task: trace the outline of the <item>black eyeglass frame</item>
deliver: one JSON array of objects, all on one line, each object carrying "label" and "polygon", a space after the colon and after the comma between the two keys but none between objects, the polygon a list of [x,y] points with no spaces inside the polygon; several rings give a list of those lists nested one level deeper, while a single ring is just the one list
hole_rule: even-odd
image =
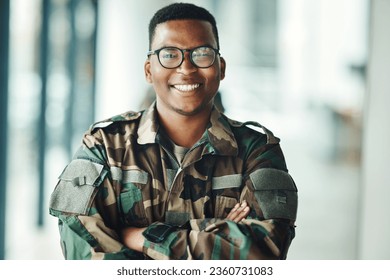
[{"label": "black eyeglass frame", "polygon": [[[171,46],[163,47],[162,48],[147,52],[147,58],[151,55],[157,55],[158,60],[161,66],[167,69],[173,69],[177,68],[181,66],[184,60],[185,56],[185,52],[189,52],[190,54],[189,58],[191,62],[195,67],[199,68],[203,68],[203,69],[211,67],[214,63],[217,56],[218,55],[220,55],[220,50],[212,47],[208,45],[203,45],[190,49],[179,49],[181,48]],[[174,67],[167,67],[162,64],[159,55],[160,51],[167,48],[170,49],[175,49],[179,50],[182,54],[181,62],[176,66]],[[201,48],[208,48],[213,50],[215,54],[212,62],[209,66],[203,67],[198,66],[193,60],[192,55],[195,50],[199,49]]]}]

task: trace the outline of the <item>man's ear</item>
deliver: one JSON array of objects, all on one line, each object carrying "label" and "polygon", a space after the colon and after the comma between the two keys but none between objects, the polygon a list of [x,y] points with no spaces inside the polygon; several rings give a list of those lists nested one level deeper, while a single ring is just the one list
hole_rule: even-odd
[{"label": "man's ear", "polygon": [[226,62],[223,57],[220,57],[220,80],[223,80],[225,78]]},{"label": "man's ear", "polygon": [[152,84],[152,75],[150,71],[151,66],[150,61],[151,60],[147,59],[144,64],[144,68],[145,76],[147,82]]}]

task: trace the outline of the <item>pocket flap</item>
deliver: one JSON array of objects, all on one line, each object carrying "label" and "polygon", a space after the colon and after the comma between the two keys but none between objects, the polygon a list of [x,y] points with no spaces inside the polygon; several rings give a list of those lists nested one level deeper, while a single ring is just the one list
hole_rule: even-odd
[{"label": "pocket flap", "polygon": [[88,214],[90,208],[95,195],[97,193],[98,187],[104,179],[105,176],[103,167],[104,166],[87,160],[79,159],[75,159],[67,166],[59,177],[59,181],[52,194],[51,194],[49,206],[50,212],[54,215],[58,215],[61,213],[65,213],[80,214],[84,215]]},{"label": "pocket flap", "polygon": [[287,172],[280,170],[270,168],[258,169],[249,176],[253,184],[255,191],[255,196],[263,213],[265,219],[270,219],[279,218],[292,220],[296,220],[297,206],[297,188],[292,178]]},{"label": "pocket flap", "polygon": [[101,181],[96,179],[98,179],[103,169],[103,165],[92,162],[88,160],[80,159],[75,159],[67,166],[59,177],[60,180],[68,182],[72,182],[74,186],[93,185],[98,185]]},{"label": "pocket flap", "polygon": [[286,172],[281,170],[269,168],[263,168],[257,170],[250,174],[250,178],[252,182],[255,189],[259,191],[276,190],[282,190],[297,191],[295,184],[293,180],[290,175]]}]

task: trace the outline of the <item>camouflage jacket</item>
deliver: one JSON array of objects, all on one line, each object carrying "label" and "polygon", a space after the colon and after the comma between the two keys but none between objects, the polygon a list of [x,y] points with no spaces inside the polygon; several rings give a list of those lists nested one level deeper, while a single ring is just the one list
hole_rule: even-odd
[{"label": "camouflage jacket", "polygon": [[[93,125],[84,136],[82,145],[60,176],[57,184],[51,196],[49,210],[51,215],[58,217],[62,250],[66,259],[285,259],[291,242],[295,235],[294,225],[297,211],[297,189],[288,172],[278,138],[261,125],[252,122],[242,123],[231,120],[214,108],[212,112],[209,125],[202,137],[186,154],[181,164],[177,163],[160,132],[154,104],[149,109],[139,112],[129,112]],[[144,233],[143,253],[136,252],[123,245],[119,232],[126,227],[147,227]],[[236,203],[247,200],[251,210],[247,218],[238,223],[224,219]],[[263,129],[264,134],[247,126],[253,125]]]}]

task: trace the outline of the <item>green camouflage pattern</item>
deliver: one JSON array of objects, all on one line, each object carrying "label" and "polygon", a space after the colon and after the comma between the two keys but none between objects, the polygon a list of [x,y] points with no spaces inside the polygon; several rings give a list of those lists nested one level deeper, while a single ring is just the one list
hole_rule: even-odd
[{"label": "green camouflage pattern", "polygon": [[[269,130],[254,122],[242,123],[231,120],[215,108],[212,112],[209,125],[202,137],[186,154],[181,164],[177,162],[159,128],[156,109],[154,105],[142,112],[129,112],[95,124],[84,135],[82,145],[59,178],[50,200],[49,213],[58,218],[63,254],[66,259],[279,259],[285,259],[291,242],[295,235],[295,224],[297,208],[297,188],[291,179],[279,180],[280,176],[290,178],[278,139]],[[144,233],[143,253],[136,252],[124,246],[119,233],[124,227],[147,227]],[[246,200],[251,210],[247,218],[238,223],[227,220],[226,217],[235,204]],[[258,126],[263,132],[252,129],[249,125]]]}]

